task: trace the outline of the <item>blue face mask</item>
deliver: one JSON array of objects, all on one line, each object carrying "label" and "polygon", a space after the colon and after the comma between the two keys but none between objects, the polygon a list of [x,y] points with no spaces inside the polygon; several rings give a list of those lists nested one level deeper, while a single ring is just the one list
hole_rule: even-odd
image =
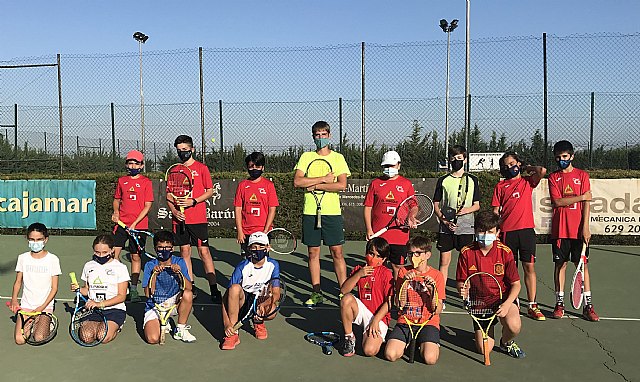
[{"label": "blue face mask", "polygon": [[39,252],[43,250],[45,245],[44,241],[33,241],[29,240],[28,243],[30,250],[35,253]]},{"label": "blue face mask", "polygon": [[314,142],[318,150],[328,146],[329,142],[329,138],[314,138]]},{"label": "blue face mask", "polygon": [[557,160],[556,162],[559,168],[563,170],[567,168],[568,168],[571,163],[571,160]]},{"label": "blue face mask", "polygon": [[141,173],[141,169],[127,168],[126,167],[127,174],[131,176],[135,176]]},{"label": "blue face mask", "polygon": [[170,259],[172,255],[172,250],[167,250],[163,249],[161,250],[156,250],[157,258],[161,261],[166,261]]},{"label": "blue face mask", "polygon": [[247,257],[248,260],[258,262],[265,258],[268,254],[268,250],[267,249],[263,249],[261,250],[249,250]]},{"label": "blue face mask", "polygon": [[476,240],[479,244],[481,247],[485,247],[489,246],[495,241],[497,237],[496,234],[487,233],[485,234],[476,234]]},{"label": "blue face mask", "polygon": [[104,257],[102,257],[95,254],[93,256],[93,260],[100,264],[101,265],[103,265],[110,261],[112,257],[112,255],[102,256]]}]

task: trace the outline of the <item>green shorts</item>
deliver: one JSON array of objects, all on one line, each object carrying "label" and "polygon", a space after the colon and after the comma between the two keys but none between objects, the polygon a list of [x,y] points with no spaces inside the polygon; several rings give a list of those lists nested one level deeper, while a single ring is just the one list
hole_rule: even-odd
[{"label": "green shorts", "polygon": [[317,247],[324,243],[324,245],[331,246],[341,245],[345,243],[344,234],[344,227],[342,215],[326,215],[322,216],[322,229],[316,229],[316,215],[303,215],[302,223],[303,228],[302,243],[310,247]]}]

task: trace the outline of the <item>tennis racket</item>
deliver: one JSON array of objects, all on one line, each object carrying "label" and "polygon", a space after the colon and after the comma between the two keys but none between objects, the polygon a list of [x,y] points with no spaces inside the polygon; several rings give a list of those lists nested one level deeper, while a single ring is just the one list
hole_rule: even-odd
[{"label": "tennis racket", "polygon": [[[305,173],[305,177],[310,178],[316,178],[325,176],[333,171],[331,164],[327,160],[318,158],[314,160],[309,164]],[[319,229],[322,227],[321,218],[321,204],[326,191],[314,189],[313,191],[309,191],[313,196],[316,202],[316,228]]]},{"label": "tennis racket", "polygon": [[138,251],[138,254],[142,255],[146,255],[149,259],[155,259],[156,257],[154,255],[147,253],[145,248],[142,244],[140,239],[140,235],[145,235],[152,239],[153,239],[154,235],[153,233],[149,231],[132,229],[127,226],[120,220],[116,223],[125,230],[128,234],[135,244]]},{"label": "tennis racket", "polygon": [[469,185],[468,174],[464,173],[461,178],[459,184],[457,198],[457,202],[455,214],[452,220],[453,223],[456,224],[458,219],[458,214],[464,206],[467,196]]},{"label": "tennis racket", "polygon": [[[87,300],[80,292],[80,288],[76,289],[75,308],[72,317],[70,327],[70,333],[73,340],[78,344],[85,347],[92,347],[98,345],[105,339],[108,329],[107,321],[102,310],[97,308],[91,309],[84,308]],[[75,273],[71,272],[69,275],[73,284],[78,284]]]},{"label": "tennis racket", "polygon": [[405,229],[410,227],[410,223],[413,218],[417,226],[421,225],[430,219],[434,211],[434,206],[432,200],[427,196],[423,194],[415,194],[404,199],[396,209],[392,217],[386,226],[373,234],[371,238],[379,237],[390,229]]},{"label": "tennis racket", "polygon": [[[56,316],[47,312],[30,312],[20,309],[15,312],[16,316],[16,320],[21,320],[21,333],[26,343],[36,346],[42,345],[48,343],[56,336],[58,327],[58,320]],[[5,304],[10,308],[10,303],[9,301]]]},{"label": "tennis racket", "polygon": [[438,295],[435,282],[432,278],[426,278],[417,276],[404,281],[397,295],[397,303],[403,318],[411,333],[411,339],[408,345],[408,359],[409,363],[414,363],[416,344],[416,340],[420,332],[435,314],[438,302]]},{"label": "tennis racket", "polygon": [[574,309],[579,309],[582,304],[584,293],[584,266],[587,261],[586,252],[588,247],[586,243],[583,243],[580,259],[576,267],[573,277],[571,287],[571,302]]},{"label": "tennis racket", "polygon": [[244,317],[236,323],[233,327],[236,331],[241,328],[244,323],[252,319],[264,320],[273,317],[280,308],[282,303],[286,297],[286,286],[282,279],[278,278],[272,278],[261,286],[257,293],[253,294],[253,299],[251,303],[251,307]]},{"label": "tennis racket", "polygon": [[160,333],[159,344],[164,346],[166,338],[166,333],[170,331],[170,324],[169,320],[171,316],[175,314],[183,293],[186,287],[186,281],[183,275],[180,271],[175,271],[170,267],[165,267],[159,271],[155,269],[150,277],[149,286],[150,297],[154,305],[154,310],[158,316],[160,324]]},{"label": "tennis racket", "polygon": [[496,318],[496,313],[502,303],[502,289],[497,279],[491,274],[484,272],[478,272],[469,276],[465,281],[462,291],[462,297],[465,308],[479,327],[482,332],[483,344],[484,364],[488,366],[490,363],[488,340],[488,334]]},{"label": "tennis racket", "polygon": [[305,340],[311,343],[316,345],[321,346],[323,354],[327,355],[331,355],[333,351],[333,347],[336,343],[340,341],[340,335],[334,332],[310,332],[305,335]]},{"label": "tennis racket", "polygon": [[[193,186],[193,182],[191,170],[185,164],[174,164],[167,169],[165,176],[167,193],[173,198],[174,203],[179,199],[186,200],[192,196]],[[185,226],[185,222],[183,219],[180,223],[180,232],[184,234]],[[184,213],[184,206],[179,206],[180,213]]]},{"label": "tennis racket", "polygon": [[293,253],[297,247],[297,240],[293,234],[289,231],[283,228],[274,228],[267,233],[270,242],[271,250],[276,253],[285,255]]}]

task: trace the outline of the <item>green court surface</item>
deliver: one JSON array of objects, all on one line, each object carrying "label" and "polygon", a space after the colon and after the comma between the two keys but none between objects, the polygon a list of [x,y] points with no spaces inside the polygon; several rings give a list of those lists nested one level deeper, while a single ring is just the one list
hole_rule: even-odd
[{"label": "green court surface", "polygon": [[[239,381],[264,380],[345,381],[419,380],[556,381],[623,381],[640,380],[640,364],[637,360],[636,342],[640,331],[640,311],[637,306],[638,299],[623,280],[634,280],[640,266],[640,247],[592,246],[590,263],[594,304],[602,320],[597,323],[586,322],[568,308],[569,318],[536,322],[522,316],[523,330],[517,341],[528,356],[518,361],[496,351],[492,353],[492,367],[482,365],[482,356],[473,351],[471,318],[461,310],[459,298],[454,297],[453,283],[449,279],[447,308],[442,318],[440,361],[434,366],[427,366],[418,359],[414,365],[402,360],[390,364],[381,357],[367,358],[361,355],[345,358],[336,351],[330,356],[323,355],[320,348],[304,341],[303,336],[308,331],[333,330],[342,333],[337,306],[337,286],[330,257],[324,251],[322,259],[322,287],[330,302],[314,310],[301,307],[300,302],[308,297],[310,289],[304,253],[276,257],[288,284],[288,297],[279,317],[268,324],[269,338],[260,342],[245,331],[241,331],[241,343],[233,352],[218,349],[222,334],[220,307],[208,304],[208,295],[201,291],[189,321],[198,342],[187,344],[169,339],[164,347],[146,344],[141,337],[143,303],[128,304],[128,317],[122,332],[114,342],[92,348],[82,348],[74,343],[68,334],[72,293],[69,289],[68,271],[79,272],[92,253],[90,237],[60,237],[52,236],[47,249],[60,257],[63,271],[55,310],[61,324],[57,337],[50,343],[40,347],[14,345],[12,315],[6,308],[0,320],[0,347],[5,361],[0,380],[109,381],[136,379],[168,380],[173,379]],[[15,236],[2,236],[4,254],[0,264],[0,296],[4,299],[11,295],[17,255],[27,249],[26,239]],[[538,299],[546,315],[550,317],[554,299],[550,245],[540,245],[537,250]],[[212,239],[219,284],[226,286],[233,267],[240,260],[235,242],[230,239]],[[350,242],[344,246],[348,269],[362,262],[363,242]],[[194,251],[194,267],[199,287],[207,290],[201,263]],[[438,256],[435,252],[430,265],[437,265]],[[449,275],[454,275],[455,264],[451,264]],[[573,266],[569,266],[568,280],[573,272]]]}]

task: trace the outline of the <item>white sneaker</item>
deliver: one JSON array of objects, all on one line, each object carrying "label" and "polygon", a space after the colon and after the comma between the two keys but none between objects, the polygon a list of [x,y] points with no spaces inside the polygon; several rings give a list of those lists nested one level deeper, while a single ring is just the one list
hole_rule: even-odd
[{"label": "white sneaker", "polygon": [[194,342],[196,341],[196,337],[192,335],[189,331],[190,328],[191,330],[191,325],[186,325],[182,328],[177,328],[176,331],[173,336],[174,339],[189,343]]}]

